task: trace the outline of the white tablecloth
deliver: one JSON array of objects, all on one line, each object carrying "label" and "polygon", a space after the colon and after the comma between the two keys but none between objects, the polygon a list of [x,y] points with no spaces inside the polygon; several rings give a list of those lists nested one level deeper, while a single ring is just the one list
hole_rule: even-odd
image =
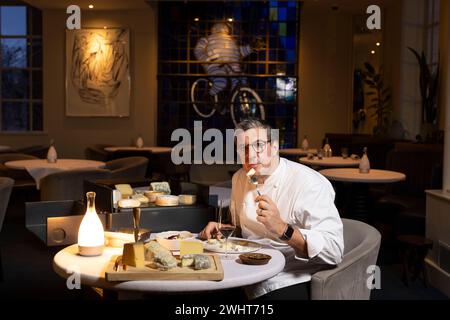
[{"label": "white tablecloth", "polygon": [[163,147],[153,146],[155,147],[145,146],[140,148],[136,147],[128,146],[130,147],[105,147],[104,150],[108,152],[132,151],[146,151],[154,153],[170,153],[172,149],[173,148],[167,147]]},{"label": "white tablecloth", "polygon": [[48,163],[46,159],[33,159],[29,160],[19,160],[6,162],[5,166],[12,169],[27,170],[29,174],[33,177],[36,182],[37,190],[40,186],[40,180],[46,176],[53,173],[69,170],[81,169],[96,168],[102,168],[105,164],[104,162],[91,160],[79,159],[58,159],[56,163]]},{"label": "white tablecloth", "polygon": [[406,177],[405,174],[398,172],[385,170],[371,169],[369,173],[360,173],[359,169],[349,168],[339,168],[335,169],[328,169],[320,170],[319,172],[330,180],[335,181],[349,182],[368,183],[391,183],[400,181],[405,180]]},{"label": "white tablecloth", "polygon": [[120,291],[155,292],[193,292],[219,290],[250,285],[263,281],[274,276],[284,269],[285,261],[284,255],[280,251],[273,249],[260,249],[258,252],[269,254],[273,257],[268,264],[258,266],[241,264],[237,254],[233,254],[237,259],[221,259],[224,271],[224,279],[220,281],[196,280],[157,280],[114,282],[109,282],[105,280],[105,271],[113,255],[120,255],[123,249],[106,247],[102,256],[92,257],[83,257],[78,255],[78,245],[72,245],[62,250],[55,255],[53,262],[53,268],[56,273],[63,278],[67,278],[76,270],[80,271],[81,283],[85,285]]},{"label": "white tablecloth", "polygon": [[333,156],[334,157],[330,157],[319,159],[317,158],[313,159],[309,159],[305,157],[300,158],[300,163],[307,165],[326,167],[354,167],[359,166],[359,160],[354,160],[350,158],[335,157]]}]

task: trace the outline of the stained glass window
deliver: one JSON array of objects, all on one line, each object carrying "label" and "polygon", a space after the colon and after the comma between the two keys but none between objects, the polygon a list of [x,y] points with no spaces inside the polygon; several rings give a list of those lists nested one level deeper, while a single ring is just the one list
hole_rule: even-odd
[{"label": "stained glass window", "polygon": [[194,110],[190,95],[193,84],[197,79],[208,76],[203,66],[195,57],[194,48],[201,39],[209,36],[213,25],[219,22],[228,24],[233,38],[239,46],[253,45],[257,37],[265,45],[263,50],[254,51],[240,62],[242,72],[239,77],[245,78],[245,83],[261,97],[265,110],[266,120],[274,127],[280,129],[280,142],[283,148],[296,146],[297,127],[298,83],[298,63],[300,1],[228,1],[224,2],[212,1],[168,1],[159,3],[158,88],[158,143],[162,145],[169,144],[172,131],[178,128],[193,130],[194,120],[203,120],[203,130],[210,128],[226,129],[235,127],[229,113],[221,114],[217,112],[205,119]]}]

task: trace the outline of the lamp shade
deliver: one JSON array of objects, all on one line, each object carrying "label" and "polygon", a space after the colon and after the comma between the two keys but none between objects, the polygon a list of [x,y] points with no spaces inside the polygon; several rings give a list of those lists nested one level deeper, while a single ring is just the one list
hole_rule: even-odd
[{"label": "lamp shade", "polygon": [[78,235],[78,240],[79,254],[83,256],[95,256],[103,254],[104,244],[104,229],[95,209],[95,192],[89,192],[86,194],[87,200],[87,207],[86,212],[83,218],[79,228]]}]

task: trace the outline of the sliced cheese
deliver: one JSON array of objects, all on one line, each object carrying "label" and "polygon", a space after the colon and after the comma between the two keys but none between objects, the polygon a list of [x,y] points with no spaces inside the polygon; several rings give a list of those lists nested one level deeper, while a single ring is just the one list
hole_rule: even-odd
[{"label": "sliced cheese", "polygon": [[123,199],[125,199],[132,196],[133,195],[133,191],[132,187],[128,184],[116,184],[115,187],[121,194]]},{"label": "sliced cheese", "polygon": [[179,242],[180,248],[180,256],[183,257],[184,255],[193,254],[199,254],[203,253],[203,244],[201,241],[191,240],[182,240]]},{"label": "sliced cheese", "polygon": [[122,260],[125,265],[131,266],[139,268],[144,268],[145,266],[145,254],[144,245],[141,241],[137,243],[125,243],[124,246]]}]

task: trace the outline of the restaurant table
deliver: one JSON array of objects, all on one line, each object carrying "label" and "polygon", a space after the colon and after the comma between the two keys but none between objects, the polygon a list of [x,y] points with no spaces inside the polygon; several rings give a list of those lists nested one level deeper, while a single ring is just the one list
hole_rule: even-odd
[{"label": "restaurant table", "polygon": [[120,146],[118,147],[105,147],[104,150],[108,152],[126,152],[141,151],[145,151],[155,153],[171,153],[172,149],[172,148],[168,147],[150,146],[137,147],[131,146]]},{"label": "restaurant table", "polygon": [[344,159],[343,157],[331,156],[333,157],[324,157],[321,159],[315,157],[312,159],[308,159],[308,157],[303,157],[299,159],[299,163],[307,165],[309,166],[322,167],[355,167],[359,166],[359,159],[357,160],[352,159],[349,157]]},{"label": "restaurant table", "polygon": [[280,149],[279,152],[280,156],[288,157],[288,158],[292,157],[296,157],[297,158],[301,156],[307,156],[308,154],[312,154],[316,155],[317,153],[317,149],[309,149],[305,150],[301,148],[286,148],[284,149]]},{"label": "restaurant table", "polygon": [[102,255],[94,257],[85,257],[78,255],[78,247],[76,244],[67,247],[58,252],[53,259],[53,269],[61,277],[66,279],[72,275],[74,271],[79,272],[81,284],[115,291],[126,297],[128,293],[140,294],[149,293],[174,293],[199,292],[221,290],[249,285],[261,282],[274,276],[284,269],[285,263],[284,255],[279,251],[275,249],[263,248],[256,252],[272,255],[272,259],[265,265],[246,265],[241,263],[238,254],[228,254],[236,259],[221,259],[224,272],[224,278],[220,281],[198,280],[147,280],[116,282],[110,282],[105,280],[105,272],[111,260],[114,255],[119,255],[123,252],[121,248],[106,247]]},{"label": "restaurant table", "polygon": [[54,173],[68,170],[96,168],[100,168],[104,167],[105,163],[100,161],[89,160],[83,159],[59,159],[54,163],[50,163],[45,159],[32,159],[28,160],[23,160],[7,161],[4,165],[10,169],[27,170],[29,174],[33,177],[36,182],[37,189],[39,189],[41,179],[50,174]]},{"label": "restaurant table", "polygon": [[369,184],[380,184],[395,183],[406,179],[406,175],[402,173],[388,170],[370,169],[369,173],[360,173],[358,168],[335,168],[331,169],[325,169],[318,171],[332,182],[344,183],[343,207],[344,213],[351,217],[362,221],[369,222],[370,220],[370,205]]}]

